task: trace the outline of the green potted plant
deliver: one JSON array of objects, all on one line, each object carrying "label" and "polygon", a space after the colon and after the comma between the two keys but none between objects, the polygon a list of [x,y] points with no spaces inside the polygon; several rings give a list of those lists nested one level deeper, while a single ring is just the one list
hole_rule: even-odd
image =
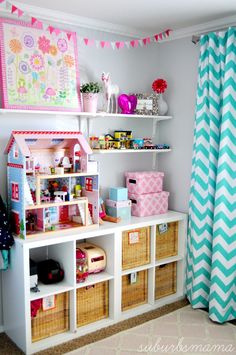
[{"label": "green potted plant", "polygon": [[98,82],[87,82],[89,83],[85,83],[80,86],[80,91],[82,95],[83,107],[83,111],[95,113],[97,110],[98,95],[100,91],[100,87]]}]

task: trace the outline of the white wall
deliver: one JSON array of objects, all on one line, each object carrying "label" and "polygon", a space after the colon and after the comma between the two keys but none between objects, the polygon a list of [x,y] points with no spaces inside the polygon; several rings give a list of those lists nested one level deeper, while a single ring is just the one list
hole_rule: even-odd
[{"label": "white wall", "polygon": [[173,151],[167,155],[160,156],[158,169],[165,172],[164,188],[170,192],[170,209],[187,212],[188,208],[191,170],[192,150],[193,140],[194,118],[197,79],[198,61],[199,47],[191,42],[190,38],[183,39],[161,44],[158,53],[159,75],[167,80],[168,84],[168,89],[164,95],[169,106],[169,114],[173,115],[173,120],[161,123],[160,141],[168,143],[173,147]]}]

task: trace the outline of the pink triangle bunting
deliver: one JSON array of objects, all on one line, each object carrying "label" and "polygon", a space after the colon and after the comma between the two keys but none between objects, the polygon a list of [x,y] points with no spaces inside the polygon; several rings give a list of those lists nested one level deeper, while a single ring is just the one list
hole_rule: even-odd
[{"label": "pink triangle bunting", "polygon": [[103,48],[105,47],[105,43],[107,42],[104,41],[100,41],[100,45],[102,49]]},{"label": "pink triangle bunting", "polygon": [[12,14],[18,10],[18,8],[14,5],[12,5],[11,12]]},{"label": "pink triangle bunting", "polygon": [[54,31],[57,36],[61,33],[61,30],[57,28],[55,28]]},{"label": "pink triangle bunting", "polygon": [[117,49],[121,49],[124,48],[124,42],[118,41],[115,43]]},{"label": "pink triangle bunting", "polygon": [[47,30],[51,33],[49,34],[52,34],[54,30],[54,27],[52,26],[48,26]]},{"label": "pink triangle bunting", "polygon": [[37,20],[37,26],[39,29],[43,29],[43,25],[42,21]]},{"label": "pink triangle bunting", "polygon": [[69,41],[70,41],[72,34],[69,32],[67,32],[67,37]]},{"label": "pink triangle bunting", "polygon": [[83,39],[86,46],[88,45],[89,41],[89,39],[87,38],[85,38]]},{"label": "pink triangle bunting", "polygon": [[144,45],[150,44],[150,37],[146,37],[148,38],[145,38],[142,40]]},{"label": "pink triangle bunting", "polygon": [[134,48],[138,47],[138,40],[134,40],[130,41],[131,46]]},{"label": "pink triangle bunting", "polygon": [[167,29],[165,32],[167,36],[169,36],[171,31],[171,29]]},{"label": "pink triangle bunting", "polygon": [[164,39],[163,38],[163,34],[161,32],[159,35],[160,40]]},{"label": "pink triangle bunting", "polygon": [[37,21],[38,20],[34,17],[32,17],[31,20],[31,24],[34,25]]},{"label": "pink triangle bunting", "polygon": [[25,13],[20,9],[18,7],[17,14],[18,12],[18,17],[20,17]]},{"label": "pink triangle bunting", "polygon": [[93,39],[89,39],[88,42],[88,46],[93,46],[95,42]]},{"label": "pink triangle bunting", "polygon": [[158,42],[159,36],[159,34],[155,34],[157,35],[154,35],[154,37],[156,41],[157,42]]}]

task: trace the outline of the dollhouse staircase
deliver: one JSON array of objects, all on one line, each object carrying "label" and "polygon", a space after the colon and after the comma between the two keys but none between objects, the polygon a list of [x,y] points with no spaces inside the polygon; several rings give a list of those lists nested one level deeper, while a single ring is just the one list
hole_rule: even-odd
[{"label": "dollhouse staircase", "polygon": [[[78,206],[81,218],[83,225],[85,225],[85,206],[83,204],[79,204]],[[88,225],[92,225],[93,224],[91,216],[89,209],[87,210],[88,216]]]},{"label": "dollhouse staircase", "polygon": [[33,197],[32,196],[29,185],[27,180],[25,180],[24,187],[25,197],[25,201],[26,205],[34,205]]}]

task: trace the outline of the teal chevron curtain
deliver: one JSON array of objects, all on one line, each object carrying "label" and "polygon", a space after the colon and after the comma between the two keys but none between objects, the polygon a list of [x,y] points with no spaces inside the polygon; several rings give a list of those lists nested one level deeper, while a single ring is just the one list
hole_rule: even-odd
[{"label": "teal chevron curtain", "polygon": [[200,42],[200,53],[197,98],[194,137],[189,215],[189,228],[187,248],[187,297],[194,308],[209,308],[209,317],[214,321],[221,323],[236,318],[236,29],[230,27],[227,31],[202,35]]}]

